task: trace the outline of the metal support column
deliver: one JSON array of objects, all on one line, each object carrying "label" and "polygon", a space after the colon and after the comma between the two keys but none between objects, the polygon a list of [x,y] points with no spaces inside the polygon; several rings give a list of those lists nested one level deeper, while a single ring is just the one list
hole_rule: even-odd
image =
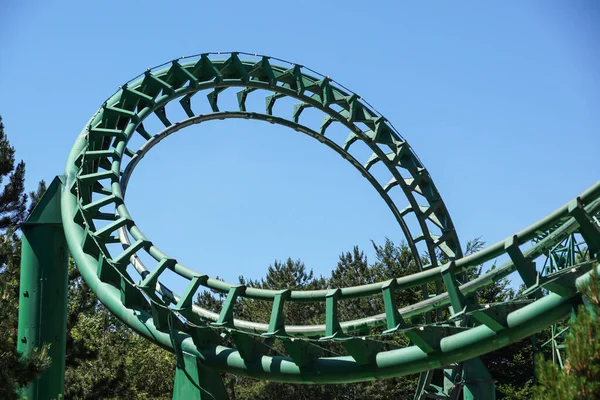
[{"label": "metal support column", "polygon": [[30,400],[58,399],[64,392],[66,334],[68,262],[68,251],[62,225],[60,209],[60,193],[62,186],[61,180],[57,177],[53,181],[37,206],[22,227],[22,249],[18,330],[18,350],[26,355],[44,344],[50,344],[49,353],[52,362],[51,366],[25,388],[22,394]]},{"label": "metal support column", "polygon": [[227,400],[228,396],[219,372],[213,369],[207,368],[200,363],[197,358],[186,353],[183,353],[182,361],[178,361],[177,365],[173,395],[173,400],[184,400],[193,399],[202,400],[206,399],[217,400]]},{"label": "metal support column", "polygon": [[463,399],[466,400],[490,399],[491,400],[495,399],[495,385],[492,377],[485,365],[480,358],[475,358],[462,362],[464,384],[463,389]]}]

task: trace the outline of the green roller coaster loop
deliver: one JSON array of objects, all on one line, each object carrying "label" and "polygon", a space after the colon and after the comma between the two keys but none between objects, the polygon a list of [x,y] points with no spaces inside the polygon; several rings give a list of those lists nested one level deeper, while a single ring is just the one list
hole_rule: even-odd
[{"label": "green roller coaster loop", "polygon": [[[50,399],[63,392],[67,269],[69,252],[89,287],[115,316],[153,343],[177,354],[174,398],[227,398],[218,371],[282,382],[330,384],[374,380],[421,372],[415,398],[494,398],[494,382],[478,357],[541,331],[566,317],[581,300],[578,287],[587,280],[594,261],[600,257],[600,181],[554,213],[504,240],[465,258],[449,213],[427,170],[402,136],[383,116],[357,95],[331,79],[305,67],[274,58],[244,53],[208,53],[182,58],[149,70],[120,87],[101,107],[80,133],[69,155],[64,175],[56,179],[23,228],[23,252],[19,325],[19,349],[26,353],[43,342],[50,342],[54,365],[24,393],[31,399]],[[190,125],[231,118],[250,119],[276,124],[304,133],[331,148],[359,171],[376,190],[392,212],[418,264],[418,273],[362,286],[306,291],[257,289],[220,281],[177,262],[142,233],[125,204],[126,187],[139,161],[164,138]],[[528,287],[523,298],[504,303],[476,304],[472,296],[477,290],[515,272]],[[535,260],[547,257],[550,251],[576,233],[589,254],[585,260],[565,259],[560,268],[537,270]],[[326,313],[324,325],[286,325],[284,304],[292,302],[323,302]],[[383,313],[340,322],[337,311],[344,300],[361,297],[382,298]],[[269,323],[237,319],[234,307],[240,297],[273,303]],[[220,313],[194,305],[193,300],[201,287],[227,295]],[[423,300],[398,310],[394,294],[413,286],[421,288]],[[466,271],[505,254],[508,261],[471,281],[464,280]],[[159,281],[167,270],[189,281],[183,294],[176,294]],[[237,91],[237,108],[221,111],[218,95],[227,89]],[[403,334],[411,343],[402,349],[387,345],[385,339]],[[165,126],[160,132],[149,132],[144,122],[153,115]],[[189,118],[174,123],[168,118],[173,107],[180,107]],[[336,123],[348,133],[342,141],[336,140],[328,129]],[[357,143],[366,145],[373,155],[364,160],[353,150]],[[310,108],[323,116],[319,125],[303,117]],[[384,181],[371,168],[378,163],[388,169],[389,178]],[[295,104],[282,112],[276,105],[285,97]],[[327,355],[326,345],[334,343],[344,354]],[[264,98],[263,109],[249,106],[252,98]],[[433,379],[435,370],[446,369],[442,383]],[[194,112],[202,103],[209,106],[208,112]],[[132,138],[144,143],[137,149]]]}]

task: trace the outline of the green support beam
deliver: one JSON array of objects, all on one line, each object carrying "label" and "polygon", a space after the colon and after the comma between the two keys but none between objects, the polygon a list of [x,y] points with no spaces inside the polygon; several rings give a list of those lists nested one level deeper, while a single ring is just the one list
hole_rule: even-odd
[{"label": "green support beam", "polygon": [[30,383],[21,394],[32,400],[45,400],[56,399],[64,393],[67,306],[68,274],[68,250],[61,219],[61,191],[63,187],[62,178],[57,177],[52,182],[33,212],[22,226],[21,273],[18,333],[18,342],[17,349],[25,355],[44,345],[50,345],[48,353],[52,361],[51,366],[41,374],[40,378]]},{"label": "green support beam", "polygon": [[225,400],[229,399],[219,372],[201,364],[196,357],[184,352],[182,362],[178,362],[176,369],[173,395],[172,400]]}]

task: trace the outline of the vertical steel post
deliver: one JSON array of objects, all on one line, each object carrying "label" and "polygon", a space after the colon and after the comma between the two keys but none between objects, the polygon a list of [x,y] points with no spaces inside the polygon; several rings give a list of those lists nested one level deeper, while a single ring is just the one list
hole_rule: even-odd
[{"label": "vertical steel post", "polygon": [[172,400],[188,400],[192,399],[201,400],[205,399],[218,400],[226,400],[229,398],[225,389],[220,373],[216,370],[205,367],[200,363],[196,357],[182,352],[181,357],[178,357],[177,367],[175,377],[173,396]]},{"label": "vertical steel post", "polygon": [[495,400],[495,385],[492,377],[485,365],[479,357],[462,362],[463,372],[463,379],[464,383],[463,392],[463,400]]},{"label": "vertical steel post", "polygon": [[57,177],[53,181],[32,213],[22,227],[22,239],[19,312],[17,349],[25,355],[44,344],[50,344],[49,353],[52,364],[38,379],[30,383],[22,394],[31,400],[57,399],[64,391],[66,336],[68,262],[68,251],[61,220],[60,203],[61,180]]}]

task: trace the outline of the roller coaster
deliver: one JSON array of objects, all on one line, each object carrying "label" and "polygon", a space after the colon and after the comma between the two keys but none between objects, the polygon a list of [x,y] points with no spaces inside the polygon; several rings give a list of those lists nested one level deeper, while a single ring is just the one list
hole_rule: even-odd
[{"label": "roller coaster", "polygon": [[[275,58],[233,51],[229,53],[207,53],[181,58],[150,69],[121,86],[91,118],[77,138],[68,158],[64,174],[56,178],[23,227],[21,294],[17,347],[26,354],[44,343],[51,343],[52,367],[27,387],[24,394],[31,399],[51,399],[63,393],[67,294],[67,268],[70,254],[89,288],[114,315],[151,343],[175,353],[177,361],[173,398],[228,398],[220,375],[221,371],[263,380],[309,384],[336,384],[389,378],[420,373],[415,399],[494,399],[494,380],[478,357],[535,334],[568,317],[581,300],[580,287],[588,281],[600,255],[600,182],[541,220],[507,238],[476,253],[464,256],[452,219],[427,169],[391,123],[359,96],[332,79],[303,66]],[[137,165],[161,140],[186,127],[208,121],[234,118],[261,121],[290,128],[319,141],[351,164],[377,191],[395,218],[418,267],[417,273],[361,286],[302,291],[292,290],[268,290],[225,282],[189,268],[161,250],[137,225],[125,203],[126,187]],[[500,303],[478,304],[473,297],[478,290],[511,275],[527,286],[520,298]],[[286,311],[290,303],[321,303],[325,312],[322,324],[286,324]],[[347,299],[376,298],[383,306],[382,313],[341,321],[338,311]],[[268,321],[250,321],[236,317],[236,303],[246,299],[269,303],[272,311]],[[200,289],[222,293],[225,299],[220,311],[206,309],[193,302]],[[556,249],[575,239],[585,250],[587,257],[557,257]],[[418,302],[399,308],[396,295],[410,288],[418,288],[423,295]],[[185,279],[187,286],[178,295],[163,283],[167,272]],[[469,280],[467,271],[503,257],[506,262]],[[233,107],[218,101],[224,90],[236,90],[237,104]],[[407,346],[391,346],[386,338],[405,337]],[[162,123],[158,132],[148,128],[151,116]],[[360,144],[372,154],[366,159],[354,150]],[[344,130],[344,138],[330,134],[333,125]],[[187,115],[183,120],[172,122],[168,115]],[[151,196],[171,196],[157,188]],[[326,352],[335,344],[336,354]],[[549,266],[536,269],[536,263]]]}]

